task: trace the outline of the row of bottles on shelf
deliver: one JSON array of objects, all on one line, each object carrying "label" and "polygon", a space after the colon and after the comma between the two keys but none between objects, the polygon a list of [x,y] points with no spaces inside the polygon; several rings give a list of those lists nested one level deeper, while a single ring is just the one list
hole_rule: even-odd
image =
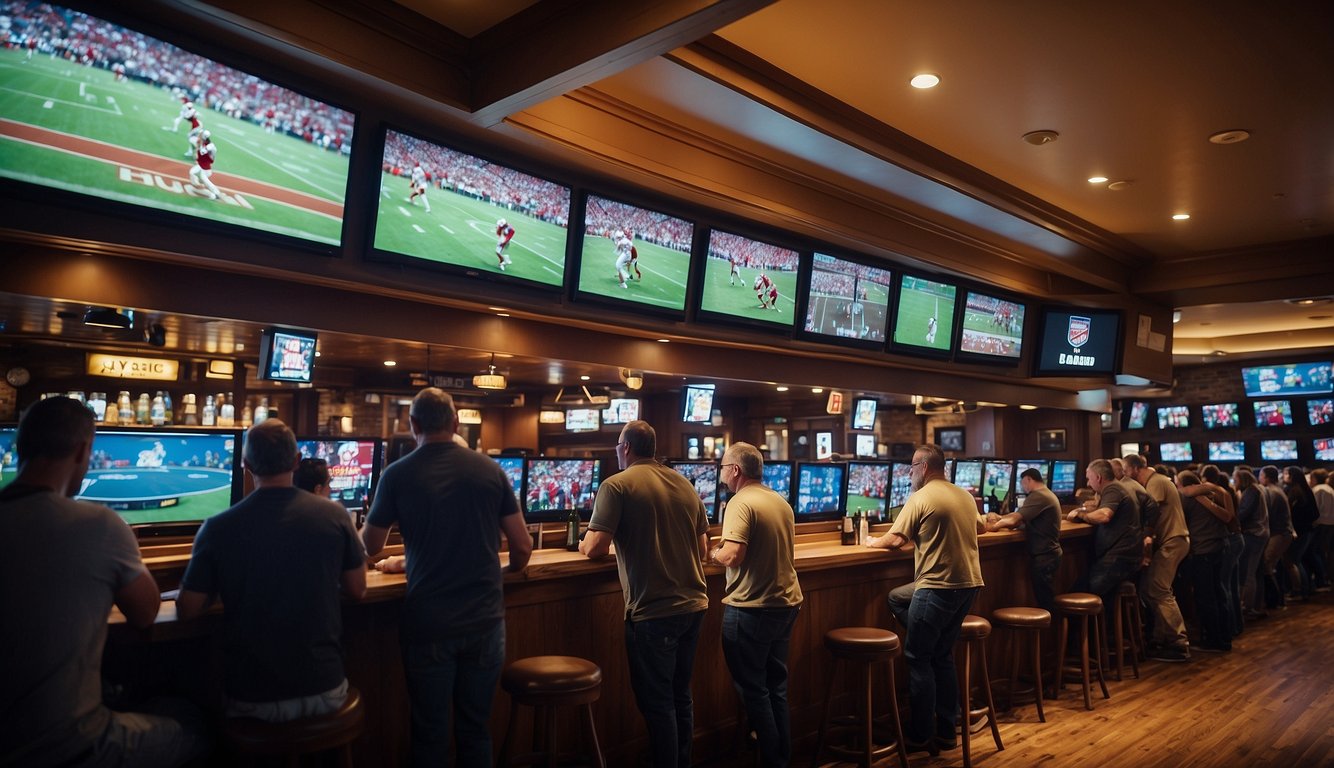
[{"label": "row of bottles on shelf", "polygon": [[[271,407],[266,396],[258,396],[253,407],[249,398],[242,404],[238,423],[236,404],[226,393],[205,396],[202,408],[198,403],[196,393],[183,394],[179,413],[175,408],[170,391],[158,390],[151,396],[145,392],[133,399],[129,391],[121,390],[114,400],[108,400],[105,392],[92,392],[85,398],[83,391],[70,391],[67,396],[85,403],[92,411],[97,422],[108,426],[119,425],[163,426],[170,425],[236,427],[248,428],[277,415],[277,407]],[[61,393],[48,393],[41,397],[61,396]]]}]

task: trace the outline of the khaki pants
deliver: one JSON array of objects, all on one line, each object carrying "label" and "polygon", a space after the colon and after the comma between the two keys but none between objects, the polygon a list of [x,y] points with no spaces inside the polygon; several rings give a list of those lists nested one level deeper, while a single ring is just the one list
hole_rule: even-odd
[{"label": "khaki pants", "polygon": [[1154,616],[1153,629],[1153,640],[1162,645],[1186,649],[1188,641],[1185,624],[1172,589],[1172,585],[1179,566],[1189,552],[1189,538],[1184,536],[1175,536],[1157,544],[1149,565],[1142,576],[1141,593]]}]

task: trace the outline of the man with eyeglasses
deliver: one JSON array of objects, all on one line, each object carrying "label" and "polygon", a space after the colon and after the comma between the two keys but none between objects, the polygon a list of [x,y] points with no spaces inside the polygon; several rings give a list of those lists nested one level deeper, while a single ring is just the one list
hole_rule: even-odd
[{"label": "man with eyeglasses", "polygon": [[719,477],[734,494],[725,509],[720,545],[710,553],[712,561],[727,568],[722,633],[723,654],[756,736],[763,766],[788,766],[791,755],[790,724],[787,694],[789,638],[803,599],[794,564],[794,513],[786,499],[764,485],[762,453],[751,444],[739,442],[726,449]]},{"label": "man with eyeglasses", "polygon": [[648,730],[653,765],[663,768],[689,768],[693,734],[693,707],[690,684],[700,627],[708,604],[703,566],[708,550],[708,521],[705,509],[692,483],[674,470],[656,461],[656,432],[646,421],[636,420],[625,425],[615,448],[620,471],[602,483],[595,498],[592,519],[579,551],[591,559],[606,557],[615,542],[617,566],[625,601],[625,636],[631,685]]},{"label": "man with eyeglasses", "polygon": [[906,631],[904,646],[909,672],[910,715],[905,734],[907,750],[934,753],[957,746],[955,735],[959,710],[957,677],[952,652],[963,621],[983,583],[977,540],[978,533],[985,529],[971,494],[946,480],[943,451],[934,444],[920,445],[914,453],[910,475],[912,493],[887,535],[867,541],[867,547],[899,549],[910,541],[915,544],[914,586],[908,599],[904,589],[894,590],[907,600],[889,603]]}]

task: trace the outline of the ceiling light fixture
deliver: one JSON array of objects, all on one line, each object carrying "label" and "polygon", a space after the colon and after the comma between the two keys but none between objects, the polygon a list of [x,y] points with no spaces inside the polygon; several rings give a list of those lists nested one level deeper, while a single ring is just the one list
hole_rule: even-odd
[{"label": "ceiling light fixture", "polygon": [[1088,178],[1088,182],[1092,184],[1101,184],[1105,183],[1109,181],[1108,177],[1100,176],[1095,176]]},{"label": "ceiling light fixture", "polygon": [[1023,134],[1022,140],[1034,146],[1043,146],[1055,142],[1059,137],[1059,133],[1053,130],[1043,129],[1033,131]]},{"label": "ceiling light fixture", "polygon": [[1025,404],[1022,404],[1017,407],[1022,410],[1036,410],[1037,406]]},{"label": "ceiling light fixture", "polygon": [[820,387],[811,387],[811,394],[820,394],[824,392],[824,389]]},{"label": "ceiling light fixture", "polygon": [[393,367],[397,365],[396,360],[383,360],[383,365],[387,367]]},{"label": "ceiling light fixture", "polygon": [[1249,131],[1242,129],[1230,129],[1211,134],[1208,138],[1208,142],[1221,145],[1234,144],[1246,141],[1251,135]]},{"label": "ceiling light fixture", "polygon": [[588,375],[581,375],[580,378],[581,381],[588,381],[592,378]]},{"label": "ceiling light fixture", "polygon": [[671,340],[666,338],[660,338],[656,340],[660,343],[670,343]]},{"label": "ceiling light fixture", "polygon": [[123,313],[117,309],[108,307],[89,307],[85,313],[82,322],[86,325],[94,327],[116,329],[127,329],[133,326],[133,310],[127,310]]},{"label": "ceiling light fixture", "polygon": [[1178,213],[1171,216],[1173,220],[1181,221],[1188,220],[1192,217],[1187,213]]},{"label": "ceiling light fixture", "polygon": [[507,380],[504,374],[498,373],[495,363],[495,356],[493,352],[486,372],[477,374],[473,378],[473,385],[479,389],[494,390],[504,390],[507,386]]},{"label": "ceiling light fixture", "polygon": [[910,78],[910,85],[915,88],[924,90],[932,88],[938,85],[940,81],[940,77],[932,73],[920,73]]},{"label": "ceiling light fixture", "polygon": [[783,385],[779,385],[775,387],[777,392],[785,392],[789,391],[789,387]]},{"label": "ceiling light fixture", "polygon": [[629,390],[638,390],[642,388],[644,383],[644,375],[642,371],[637,371],[627,368],[618,368],[619,377]]},{"label": "ceiling light fixture", "polygon": [[1107,185],[1108,190],[1113,191],[1123,191],[1129,188],[1134,182],[1127,180],[1119,180],[1111,182]]},{"label": "ceiling light fixture", "polygon": [[1173,311],[1173,315],[1172,320],[1173,324],[1178,324],[1181,320],[1182,316],[1182,312],[1178,309]]}]

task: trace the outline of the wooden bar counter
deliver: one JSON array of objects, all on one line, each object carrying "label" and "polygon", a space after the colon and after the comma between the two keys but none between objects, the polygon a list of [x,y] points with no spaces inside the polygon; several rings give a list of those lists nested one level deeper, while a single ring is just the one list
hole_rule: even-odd
[{"label": "wooden bar counter", "polygon": [[[507,660],[537,655],[573,655],[599,663],[604,675],[601,699],[593,705],[597,728],[609,765],[633,765],[648,739],[630,688],[623,639],[623,601],[613,556],[597,562],[563,550],[536,550],[525,573],[505,577]],[[826,630],[843,626],[895,627],[885,600],[889,590],[913,579],[912,548],[899,552],[840,545],[834,523],[798,525],[797,566],[805,600],[791,640],[789,695],[795,751],[809,752],[819,723],[824,685],[832,665],[822,643]],[[398,641],[399,610],[406,587],[404,575],[370,572],[365,600],[344,605],[344,645],[349,681],[361,690],[367,709],[367,732],[354,746],[358,765],[405,765],[409,746],[408,704]],[[110,674],[123,674],[149,687],[164,685],[210,699],[219,695],[222,680],[220,615],[216,612],[193,622],[177,623],[174,603],[165,603],[155,625],[141,632],[130,629],[113,613],[107,665]],[[710,605],[701,633],[693,678],[696,761],[744,748],[738,732],[742,711],[723,657],[720,639],[724,577],[722,568],[706,567]],[[1022,532],[1004,532],[979,537],[985,586],[971,612],[984,615],[999,607],[1034,604],[1029,577],[1029,560]],[[1062,540],[1065,553],[1057,589],[1070,585],[1087,565],[1090,527],[1063,521]],[[492,733],[498,750],[509,713],[509,698],[498,689],[492,715]],[[154,573],[180,571],[185,553],[146,554]],[[560,723],[571,740],[578,732],[572,711]],[[525,739],[532,722],[520,720]],[[881,535],[888,526],[877,526],[872,535]],[[851,680],[835,689],[851,691]]]}]

